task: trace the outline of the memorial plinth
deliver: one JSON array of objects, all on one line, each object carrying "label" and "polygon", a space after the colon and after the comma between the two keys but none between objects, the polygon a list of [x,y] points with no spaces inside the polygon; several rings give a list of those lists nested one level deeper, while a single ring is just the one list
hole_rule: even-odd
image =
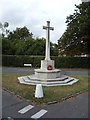
[{"label": "memorial plinth", "polygon": [[41,60],[41,70],[47,70],[47,68],[50,64],[52,66],[52,70],[56,69],[54,67],[54,60]]},{"label": "memorial plinth", "polygon": [[50,27],[50,23],[51,22],[47,21],[47,26],[43,26],[43,29],[47,30],[46,31],[46,49],[45,56],[45,60],[41,60],[41,68],[39,69],[35,69],[35,73],[34,75],[26,76],[18,77],[19,80],[21,84],[27,84],[31,85],[42,84],[44,86],[51,86],[66,85],[71,85],[78,81],[79,80],[68,76],[66,76],[61,74],[61,70],[55,69],[54,60],[51,60],[50,57],[50,30],[54,30],[54,28],[52,27]]},{"label": "memorial plinth", "polygon": [[[60,74],[61,70],[54,69],[54,60],[42,60],[41,63],[41,68],[39,69],[35,69],[35,76],[38,78],[50,79],[54,78],[52,79],[56,78],[59,78],[60,76]],[[49,67],[50,67],[50,68],[49,69]]]}]

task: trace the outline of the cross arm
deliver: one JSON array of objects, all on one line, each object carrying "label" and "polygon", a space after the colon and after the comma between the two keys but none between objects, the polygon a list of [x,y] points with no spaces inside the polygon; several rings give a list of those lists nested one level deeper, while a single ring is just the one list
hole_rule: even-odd
[{"label": "cross arm", "polygon": [[54,30],[54,27],[50,27],[50,30]]},{"label": "cross arm", "polygon": [[45,26],[43,26],[43,29],[47,29],[47,27]]},{"label": "cross arm", "polygon": [[54,27],[51,27],[43,26],[43,29],[45,29],[49,28],[50,30],[54,30]]}]

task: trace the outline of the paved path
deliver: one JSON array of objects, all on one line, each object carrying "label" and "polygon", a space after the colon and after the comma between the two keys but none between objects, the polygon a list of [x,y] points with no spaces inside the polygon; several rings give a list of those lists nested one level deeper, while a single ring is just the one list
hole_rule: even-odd
[{"label": "paved path", "polygon": [[30,103],[26,101],[21,100],[18,98],[9,94],[8,92],[4,91],[2,91],[2,99],[3,97],[2,102],[3,100],[2,108],[3,118],[9,118],[7,117],[16,118],[88,118],[88,93],[86,93],[79,95],[78,96],[71,99],[69,99],[61,103],[54,104],[52,105],[43,105],[37,106],[33,105]]},{"label": "paved path", "polygon": [[[22,68],[11,68],[3,67],[2,70],[3,73],[21,73],[34,74],[34,69],[24,68],[26,69]],[[69,75],[88,75],[86,76],[90,75],[90,74],[88,74],[90,71],[89,69],[89,71],[87,70],[76,70],[70,69],[72,70],[68,69],[60,69],[62,70],[62,74]],[[0,69],[1,69],[1,68],[0,67]]]}]

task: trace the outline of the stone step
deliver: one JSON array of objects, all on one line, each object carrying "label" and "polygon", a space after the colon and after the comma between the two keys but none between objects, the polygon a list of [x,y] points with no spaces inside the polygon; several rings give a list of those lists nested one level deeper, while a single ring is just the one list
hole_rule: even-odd
[{"label": "stone step", "polygon": [[53,86],[66,85],[71,85],[78,81],[78,79],[72,78],[70,77],[64,81],[50,82],[42,82],[44,81],[40,82],[42,81],[29,80],[25,79],[28,77],[24,76],[22,77],[18,77],[19,80],[21,84],[26,84],[31,85],[42,84],[44,86]]},{"label": "stone step", "polygon": [[26,82],[21,78],[18,77],[19,82],[22,84],[33,85],[37,85],[34,83],[30,83]]},{"label": "stone step", "polygon": [[[53,84],[41,84],[44,86],[60,86],[67,85],[71,85],[77,82],[79,80],[77,79],[72,80],[74,81],[67,83],[65,83],[61,84],[63,83],[59,84],[61,83]],[[21,77],[19,80],[21,84],[36,85],[36,83],[31,83],[25,82]]]},{"label": "stone step", "polygon": [[73,80],[73,78],[67,78],[63,81],[64,80],[60,81],[62,80],[58,81],[45,81],[41,80],[43,81],[34,80],[23,77],[22,79],[26,82],[32,82],[40,84],[40,83],[45,84],[49,84],[53,83],[51,84],[64,83],[68,83],[68,82]]},{"label": "stone step", "polygon": [[26,78],[28,78],[30,80],[35,80],[48,82],[49,81],[53,82],[54,81],[61,81],[59,80],[64,81],[66,79],[68,79],[68,76],[62,76],[59,78],[49,79],[37,78],[36,79],[35,75],[30,75],[32,76],[26,76]]},{"label": "stone step", "polygon": [[71,85],[77,82],[78,80],[79,79],[75,79],[71,82],[62,84],[48,84],[50,85],[47,84],[46,86],[60,86],[67,85]]}]

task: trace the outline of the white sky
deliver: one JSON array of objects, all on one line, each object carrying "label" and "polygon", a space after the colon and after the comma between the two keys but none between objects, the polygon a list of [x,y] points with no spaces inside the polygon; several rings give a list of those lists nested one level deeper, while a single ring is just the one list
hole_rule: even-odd
[{"label": "white sky", "polygon": [[81,0],[0,0],[0,21],[3,25],[4,22],[8,22],[9,24],[8,30],[15,30],[17,26],[18,27],[22,27],[25,26],[34,34],[34,37],[46,37],[46,31],[41,28],[46,25],[46,21],[50,21],[51,28],[52,27],[54,27],[54,31],[51,31],[51,39],[50,37],[51,42],[56,43],[57,43],[59,38],[61,37],[64,32],[66,28],[66,23],[65,25],[66,17],[69,16],[71,14],[73,14],[75,8],[75,4],[77,5],[81,4]]}]

